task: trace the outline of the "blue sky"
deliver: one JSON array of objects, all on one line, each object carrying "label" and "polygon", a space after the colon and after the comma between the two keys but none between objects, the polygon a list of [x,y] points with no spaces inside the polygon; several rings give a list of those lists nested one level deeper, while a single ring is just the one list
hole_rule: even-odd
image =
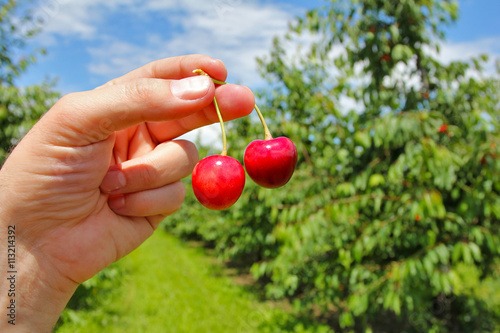
[{"label": "blue sky", "polygon": [[47,49],[48,55],[40,58],[24,77],[22,82],[36,82],[46,76],[59,78],[58,88],[65,92],[90,89],[139,66],[160,58],[192,53],[204,53],[223,60],[227,66],[230,74],[229,81],[250,85],[259,80],[255,67],[255,57],[266,53],[270,48],[272,36],[284,34],[289,20],[304,11],[307,6],[317,5],[323,1],[269,1],[217,0],[213,1],[195,0],[180,1],[176,0],[150,0],[146,1],[128,0],[39,0],[38,16],[46,22],[40,25],[43,32],[33,39],[32,45],[42,45]]},{"label": "blue sky", "polygon": [[[460,14],[459,21],[448,29],[448,40],[453,43],[464,42],[470,42],[488,38],[500,38],[500,22],[499,18],[500,8],[500,1],[496,0],[460,0]],[[500,41],[497,40],[496,50],[497,54],[500,52]]]},{"label": "blue sky", "polygon": [[[155,59],[189,53],[204,53],[221,59],[225,62],[230,74],[229,79],[252,87],[260,82],[255,66],[255,57],[268,53],[272,37],[285,33],[288,20],[308,9],[324,2],[319,0],[300,1],[238,0],[216,0],[212,1],[198,0],[149,0],[145,1],[131,0],[39,0],[37,4],[39,9],[38,14],[46,22],[40,25],[44,31],[31,41],[31,45],[41,45],[47,47],[48,55],[39,58],[38,63],[31,67],[22,82],[37,82],[46,76],[59,78],[58,87],[63,93],[90,89],[126,72]],[[460,0],[461,16],[459,22],[448,28],[448,40],[443,49],[443,58],[457,59],[484,52],[500,57],[500,0]]]},{"label": "blue sky", "polygon": [[[299,1],[241,0],[105,0],[37,0],[38,16],[45,22],[40,25],[42,32],[30,41],[30,46],[44,46],[48,52],[47,56],[40,57],[22,78],[20,84],[38,83],[45,77],[58,78],[57,88],[64,93],[91,89],[146,63],[161,58],[192,53],[202,53],[224,60],[229,73],[228,81],[242,84],[255,88],[263,82],[256,69],[255,57],[268,54],[273,36],[285,34],[289,20],[309,9],[325,2],[318,0]],[[459,21],[447,29],[447,42],[442,46],[440,58],[445,61],[462,59],[485,52],[500,59],[500,0],[459,0],[461,13]]]}]

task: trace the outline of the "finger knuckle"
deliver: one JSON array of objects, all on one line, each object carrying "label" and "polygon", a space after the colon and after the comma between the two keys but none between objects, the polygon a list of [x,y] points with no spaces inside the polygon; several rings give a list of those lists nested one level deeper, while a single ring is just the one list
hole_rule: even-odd
[{"label": "finger knuckle", "polygon": [[126,97],[133,101],[143,104],[153,104],[154,100],[155,93],[154,84],[151,80],[147,79],[140,79],[129,82],[125,86],[125,93]]},{"label": "finger knuckle", "polygon": [[160,176],[160,175],[157,169],[153,167],[148,164],[144,164],[140,173],[141,181],[141,183],[145,186],[151,186],[155,184],[158,180]]},{"label": "finger knuckle", "polygon": [[77,110],[81,109],[81,93],[77,92],[73,92],[65,95],[60,98],[54,106],[56,106],[52,109],[68,110],[69,109],[73,110],[77,109]]}]

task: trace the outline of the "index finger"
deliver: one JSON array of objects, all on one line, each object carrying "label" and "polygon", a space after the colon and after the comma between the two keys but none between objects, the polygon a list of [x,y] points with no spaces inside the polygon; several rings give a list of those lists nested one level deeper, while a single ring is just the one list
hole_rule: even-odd
[{"label": "index finger", "polygon": [[137,79],[144,78],[169,79],[176,80],[196,75],[193,70],[198,69],[202,69],[213,78],[221,81],[225,81],[227,76],[227,71],[222,61],[205,55],[194,54],[161,59],[150,63],[134,70],[118,78],[116,78],[97,88],[113,85],[117,85]]}]

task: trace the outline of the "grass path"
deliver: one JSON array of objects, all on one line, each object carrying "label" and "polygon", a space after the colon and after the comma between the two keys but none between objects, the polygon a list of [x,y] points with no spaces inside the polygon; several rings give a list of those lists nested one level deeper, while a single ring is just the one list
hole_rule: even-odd
[{"label": "grass path", "polygon": [[[89,309],[77,311],[68,310],[65,316],[73,320],[67,320],[55,331],[59,333],[72,332],[180,332],[216,332],[220,333],[229,332],[233,333],[242,332],[281,332],[286,331],[265,323],[278,320],[287,322],[287,314],[282,310],[273,308],[267,303],[259,302],[254,294],[237,285],[228,277],[224,275],[222,267],[214,263],[213,259],[205,255],[202,249],[190,247],[159,229],[153,236],[131,254],[123,259],[116,265],[126,272],[121,277],[118,284],[105,294],[96,293],[97,305]],[[314,332],[304,329],[300,327],[299,332]]]}]

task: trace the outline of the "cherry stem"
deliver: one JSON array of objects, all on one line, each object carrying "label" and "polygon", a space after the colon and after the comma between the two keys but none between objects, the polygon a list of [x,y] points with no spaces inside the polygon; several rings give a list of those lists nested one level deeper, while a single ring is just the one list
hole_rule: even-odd
[{"label": "cherry stem", "polygon": [[227,156],[227,142],[225,130],[224,123],[218,104],[216,99],[214,96],[214,103],[217,113],[221,127],[222,136],[223,142],[223,149],[220,155],[225,156]]},{"label": "cherry stem", "polygon": [[[223,150],[221,154],[223,156],[227,155],[227,145],[225,132],[222,117],[216,100],[214,96],[214,102],[221,125],[223,140]],[[273,139],[273,138],[263,116],[260,110],[255,103],[254,107],[256,111],[264,129],[265,135],[265,140],[269,140]],[[201,69],[194,69],[193,73],[210,77],[215,84],[225,85],[228,83],[223,81],[217,80],[209,76],[206,72]]]},{"label": "cherry stem", "polygon": [[256,104],[254,106],[261,121],[262,125],[264,129],[265,135],[265,140],[269,140],[273,139],[273,138],[270,132],[263,116],[260,110]]},{"label": "cherry stem", "polygon": [[216,84],[223,85],[227,84],[227,83],[223,81],[217,80],[211,77],[204,71],[200,69],[196,69],[192,71],[194,72],[193,73],[200,75],[204,75],[210,77],[212,81]]},{"label": "cherry stem", "polygon": [[[225,156],[227,156],[227,143],[226,134],[225,130],[224,123],[218,103],[214,95],[214,99],[213,99],[217,114],[221,127],[222,136],[223,142],[223,149],[220,155]],[[212,78],[204,71],[200,69],[196,69],[192,72],[199,75],[204,75],[210,77],[215,84],[226,84],[226,82],[220,81]]]}]

